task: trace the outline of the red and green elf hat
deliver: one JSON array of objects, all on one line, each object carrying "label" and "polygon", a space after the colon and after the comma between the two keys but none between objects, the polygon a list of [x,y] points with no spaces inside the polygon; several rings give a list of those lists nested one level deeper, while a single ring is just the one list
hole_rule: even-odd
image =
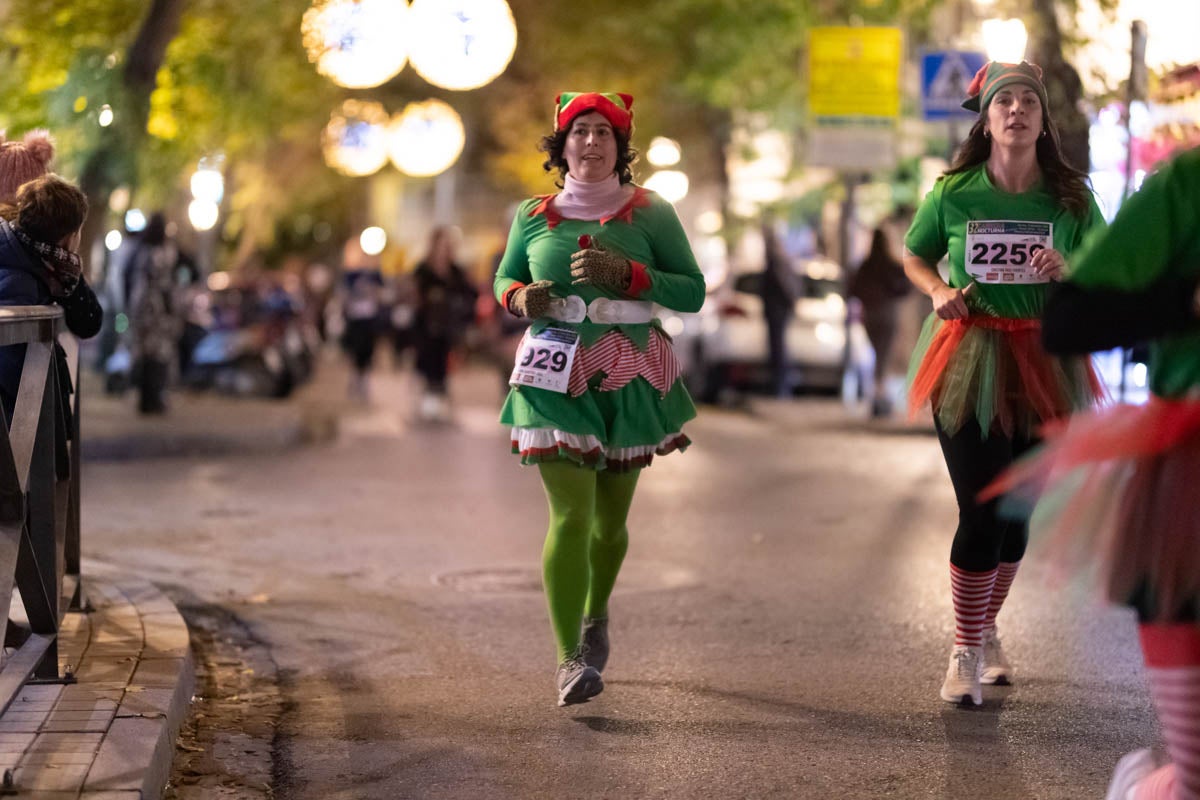
[{"label": "red and green elf hat", "polygon": [[633,99],[632,95],[622,93],[572,92],[559,94],[556,98],[555,121],[555,132],[567,128],[572,120],[581,113],[588,111],[596,111],[603,115],[615,129],[620,131],[626,136],[630,135],[632,127],[632,109]]},{"label": "red and green elf hat", "polygon": [[1042,69],[1035,64],[1024,61],[1014,64],[991,61],[987,63],[977,72],[968,88],[969,97],[961,104],[964,109],[980,113],[985,109],[1000,89],[1015,84],[1022,84],[1028,86],[1036,91],[1044,109],[1048,106],[1046,89],[1042,81]]}]

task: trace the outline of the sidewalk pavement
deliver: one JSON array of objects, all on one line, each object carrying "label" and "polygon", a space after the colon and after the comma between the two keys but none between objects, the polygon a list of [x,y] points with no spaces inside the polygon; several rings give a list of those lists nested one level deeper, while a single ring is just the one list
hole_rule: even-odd
[{"label": "sidewalk pavement", "polygon": [[[177,733],[187,713],[195,682],[187,626],[173,603],[145,577],[123,571],[121,566],[85,560],[82,572],[90,613],[67,613],[59,637],[59,675],[72,674],[74,683],[28,685],[0,718],[0,795],[49,800],[140,800],[160,797],[170,775]],[[209,393],[171,392],[169,413],[161,416],[138,415],[133,391],[116,397],[102,393],[102,377],[89,373],[82,378],[82,458],[89,461],[279,452],[307,443],[327,440],[335,436],[341,375],[335,363],[327,373],[286,401],[230,397]],[[82,509],[85,553],[88,509]],[[19,613],[21,602],[14,599],[11,613]]]},{"label": "sidewalk pavement", "polygon": [[191,699],[194,681],[188,631],[174,604],[147,580],[95,563],[85,562],[83,580],[92,611],[67,613],[59,636],[59,674],[73,673],[76,683],[28,685],[0,718],[0,767],[4,773],[2,794],[44,800],[138,800],[160,797],[170,773],[176,736]]}]

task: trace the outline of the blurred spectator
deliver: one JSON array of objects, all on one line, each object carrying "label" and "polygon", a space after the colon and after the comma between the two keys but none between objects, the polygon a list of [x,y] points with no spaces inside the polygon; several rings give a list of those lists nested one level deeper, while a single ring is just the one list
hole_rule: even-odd
[{"label": "blurred spectator", "polygon": [[[64,309],[64,320],[69,331],[82,338],[89,338],[99,332],[103,313],[94,293],[82,275],[82,263],[79,254],[82,227],[88,208],[86,197],[75,185],[53,174],[47,174],[20,185],[14,199],[4,198],[0,210],[0,305],[43,305],[55,302]],[[24,365],[26,346],[22,344],[0,348],[0,399],[3,403],[6,425],[12,420]],[[61,399],[66,417],[70,420],[70,405],[67,399],[73,389],[64,351],[55,341],[53,366],[61,389]]]},{"label": "blurred spectator", "polygon": [[343,248],[343,279],[341,344],[351,361],[353,372],[348,390],[351,399],[364,403],[368,402],[370,397],[369,374],[372,368],[377,340],[382,320],[383,298],[383,281],[379,257],[366,254],[357,236],[347,240]]},{"label": "blurred spectator", "polygon": [[899,301],[909,293],[911,286],[904,273],[902,264],[895,256],[886,229],[882,225],[874,230],[869,253],[850,280],[848,294],[861,303],[863,325],[875,354],[871,412],[873,417],[883,417],[891,414],[892,404],[887,389],[886,380],[897,329]]},{"label": "blurred spectator", "polygon": [[798,293],[797,281],[789,259],[771,222],[767,219],[762,226],[765,256],[764,274],[761,284],[761,295],[768,339],[768,360],[772,391],[778,397],[789,397],[792,391],[786,341],[786,333],[789,319],[793,315]]},{"label": "blurred spectator", "polygon": [[429,250],[414,272],[414,282],[416,293],[416,312],[414,320],[414,333],[416,353],[416,369],[425,382],[425,394],[421,401],[420,417],[431,420],[444,418],[446,412],[447,378],[451,350],[463,341],[465,332],[474,320],[474,310],[478,292],[456,260],[456,228],[437,227],[431,235]]},{"label": "blurred spectator", "polygon": [[327,324],[327,316],[335,290],[335,277],[333,269],[321,262],[314,262],[302,267],[301,293],[303,298],[302,305],[307,322],[315,328],[322,342],[329,340],[330,334]]},{"label": "blurred spectator", "polygon": [[416,291],[415,274],[410,274],[398,276],[393,284],[388,315],[388,329],[393,349],[393,363],[396,369],[403,367],[405,354],[415,347],[416,336],[415,325],[417,296]]},{"label": "blurred spectator", "polygon": [[176,273],[180,262],[177,247],[167,236],[165,216],[157,212],[151,215],[126,268],[125,283],[137,387],[139,391],[139,411],[144,414],[160,414],[167,410],[166,391],[170,375],[170,367],[177,359],[182,326],[176,294]]}]

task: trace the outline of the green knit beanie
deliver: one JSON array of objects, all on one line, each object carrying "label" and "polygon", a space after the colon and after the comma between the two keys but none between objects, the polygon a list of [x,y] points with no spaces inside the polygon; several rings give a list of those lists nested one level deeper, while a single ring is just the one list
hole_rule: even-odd
[{"label": "green knit beanie", "polygon": [[987,63],[977,72],[968,89],[969,96],[961,105],[965,109],[979,113],[983,113],[997,92],[1006,87],[1015,84],[1026,85],[1036,91],[1044,109],[1048,106],[1047,92],[1042,80],[1042,71],[1040,67],[1024,60],[1018,64],[1011,64],[991,61]]}]

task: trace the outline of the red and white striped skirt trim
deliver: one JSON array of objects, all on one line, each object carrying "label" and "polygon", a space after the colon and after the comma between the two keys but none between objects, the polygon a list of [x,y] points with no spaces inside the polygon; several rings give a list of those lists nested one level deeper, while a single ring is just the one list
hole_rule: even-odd
[{"label": "red and white striped skirt trim", "polygon": [[550,428],[524,428],[514,427],[512,431],[512,452],[521,455],[522,463],[529,464],[564,459],[586,466],[619,472],[648,467],[655,455],[665,455],[677,450],[683,451],[692,442],[682,431],[670,434],[657,444],[628,447],[607,447],[595,436],[584,434],[574,434]]},{"label": "red and white striped skirt trim", "polygon": [[568,394],[575,398],[585,393],[592,378],[598,373],[605,373],[598,391],[614,391],[623,387],[639,375],[648,381],[662,396],[666,395],[681,373],[679,362],[665,334],[655,328],[651,328],[647,348],[642,351],[626,336],[618,330],[609,331],[588,347],[580,346],[576,352],[568,385]]}]

